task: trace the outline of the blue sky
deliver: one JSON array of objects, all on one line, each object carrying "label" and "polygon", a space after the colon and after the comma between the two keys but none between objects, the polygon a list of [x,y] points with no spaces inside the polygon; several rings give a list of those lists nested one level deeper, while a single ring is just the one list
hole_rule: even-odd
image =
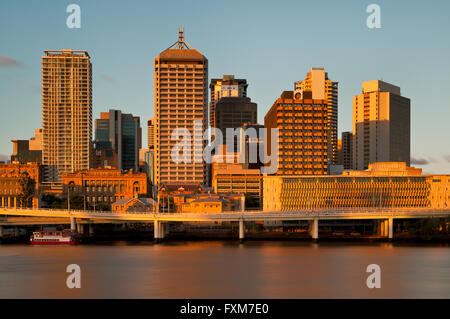
[{"label": "blue sky", "polygon": [[[23,1],[1,0],[0,6],[0,154],[9,155],[12,151],[11,139],[26,139],[32,136],[35,128],[41,128],[40,60],[44,50],[66,48],[88,50],[93,66],[93,102],[94,118],[110,108],[118,108],[141,117],[142,121],[153,116],[153,58],[176,41],[178,25],[184,25],[187,41],[209,59],[209,77],[219,77],[223,74],[234,74],[249,81],[248,95],[258,104],[258,120],[262,123],[265,114],[282,91],[292,89],[294,81],[302,80],[311,66],[325,67],[331,79],[339,82],[339,131],[352,130],[352,97],[360,92],[362,81],[381,79],[401,87],[402,95],[411,99],[412,156],[423,164],[413,164],[428,173],[450,173],[450,1],[362,1],[358,0],[334,1],[271,1],[237,0],[217,1],[213,0],[167,1],[67,1],[55,0]],[[71,2],[81,6],[81,29],[69,29],[66,25],[66,8]],[[381,29],[369,29],[366,25],[366,8],[371,2],[381,6]]]}]

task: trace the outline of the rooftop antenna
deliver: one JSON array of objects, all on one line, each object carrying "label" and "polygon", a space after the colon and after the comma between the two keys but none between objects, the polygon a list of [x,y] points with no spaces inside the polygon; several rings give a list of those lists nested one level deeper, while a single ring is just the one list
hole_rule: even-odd
[{"label": "rooftop antenna", "polygon": [[189,44],[185,42],[184,35],[184,25],[182,28],[178,27],[178,41],[176,42],[171,46],[167,49],[177,49],[181,50],[186,49],[193,49]]}]

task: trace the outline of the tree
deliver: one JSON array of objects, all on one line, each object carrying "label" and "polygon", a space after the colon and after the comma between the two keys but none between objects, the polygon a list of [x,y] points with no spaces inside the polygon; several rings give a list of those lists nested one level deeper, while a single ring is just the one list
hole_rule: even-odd
[{"label": "tree", "polygon": [[35,180],[31,178],[30,177],[28,173],[29,172],[24,172],[20,174],[19,181],[19,191],[18,195],[19,203],[20,207],[26,207],[33,206],[30,203],[33,197],[35,189]]}]

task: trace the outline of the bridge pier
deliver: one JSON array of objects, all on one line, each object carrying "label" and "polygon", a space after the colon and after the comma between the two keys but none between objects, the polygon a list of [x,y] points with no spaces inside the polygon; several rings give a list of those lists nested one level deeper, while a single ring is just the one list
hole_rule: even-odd
[{"label": "bridge pier", "polygon": [[242,243],[244,240],[245,234],[245,230],[244,223],[243,219],[240,219],[239,222],[239,241]]},{"label": "bridge pier", "polygon": [[3,226],[0,225],[0,237],[3,237]]},{"label": "bridge pier", "polygon": [[89,224],[88,227],[89,225],[89,236],[93,236],[94,234],[94,228],[93,224]]},{"label": "bridge pier", "polygon": [[394,227],[394,219],[392,218],[390,218],[386,221],[388,225],[388,236],[389,240],[392,240],[393,239]]},{"label": "bridge pier", "polygon": [[319,220],[317,219],[313,219],[315,220],[310,221],[309,230],[309,232],[313,240],[318,240],[319,237],[318,232]]},{"label": "bridge pier", "polygon": [[76,229],[76,218],[74,217],[70,217],[71,227],[70,229],[73,231],[77,230]]},{"label": "bridge pier", "polygon": [[79,234],[83,234],[84,232],[84,227],[83,227],[84,225],[80,223],[77,223],[77,230]]},{"label": "bridge pier", "polygon": [[162,242],[165,236],[166,231],[167,231],[164,223],[160,221],[156,220],[154,220],[154,238],[156,243]]}]

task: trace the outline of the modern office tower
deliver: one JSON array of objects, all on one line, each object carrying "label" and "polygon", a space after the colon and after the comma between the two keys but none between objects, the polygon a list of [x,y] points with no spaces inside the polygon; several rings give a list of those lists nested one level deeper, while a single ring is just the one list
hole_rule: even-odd
[{"label": "modern office tower", "polygon": [[312,99],[325,100],[327,101],[328,108],[327,112],[328,142],[328,162],[330,165],[337,164],[338,114],[338,82],[334,82],[330,80],[327,73],[324,68],[311,68],[311,71],[307,73],[307,76],[304,81],[299,81],[295,83],[294,97],[301,98],[303,91],[312,91]]},{"label": "modern office tower", "polygon": [[28,140],[12,140],[13,146],[13,153],[11,156],[11,162],[18,162],[22,164],[31,162],[42,163],[42,129],[35,129],[35,137],[33,137]]},{"label": "modern office tower", "polygon": [[52,51],[48,49],[42,57],[42,113],[43,147],[42,161],[46,168],[45,177],[48,181],[60,181],[60,174],[85,169],[89,169],[91,165],[92,142],[92,67],[88,53],[84,51],[65,49]]},{"label": "modern office tower", "polygon": [[96,151],[103,150],[112,150],[116,153],[117,159],[117,169],[128,170],[133,169],[133,171],[137,172],[139,168],[139,150],[141,147],[141,135],[140,118],[132,115],[123,113],[119,110],[109,110],[109,112],[101,112],[100,119],[95,119],[95,143]]},{"label": "modern office tower", "polygon": [[342,163],[338,163],[342,165],[343,165],[344,169],[349,170],[353,168],[353,136],[352,132],[342,132],[342,137],[341,142],[342,144],[341,149],[342,159]]},{"label": "modern office tower", "polygon": [[240,130],[240,141],[244,146],[243,152],[244,152],[243,159],[244,157],[244,161],[241,166],[245,169],[260,169],[263,165],[264,167],[262,155],[264,150],[264,126],[260,124],[245,123]]},{"label": "modern office tower", "polygon": [[276,101],[266,115],[264,125],[266,129],[267,137],[264,139],[267,144],[268,155],[272,154],[271,135],[271,128],[279,128],[278,158],[279,163],[277,175],[316,175],[327,174],[328,150],[327,136],[328,130],[327,126],[328,108],[327,100],[318,99],[312,99],[312,91],[303,91],[301,99],[294,99],[294,91],[284,91]]},{"label": "modern office tower", "polygon": [[[184,41],[184,30],[179,30],[177,42],[154,58],[154,111],[156,124],[155,137],[155,167],[156,183],[167,185],[171,184],[182,185],[197,185],[204,184],[206,180],[206,166],[202,158],[203,149],[206,145],[206,141],[203,141],[203,133],[207,127],[208,71],[208,59]],[[170,138],[175,129],[183,130],[187,129],[191,136],[190,145],[185,146],[191,150],[190,158],[174,160],[171,155],[173,147],[182,141]]]},{"label": "modern office tower", "polygon": [[147,128],[148,146],[148,150],[152,151],[154,150],[155,138],[155,119],[149,119],[147,122]]},{"label": "modern office tower", "polygon": [[[250,101],[250,98],[245,97],[223,97],[216,103],[215,110],[215,127],[223,133],[224,144],[228,144],[225,139],[227,134],[226,129],[237,129],[241,127],[246,123],[256,123],[257,119],[257,104]],[[241,151],[239,148],[239,140],[237,135],[234,140],[234,148],[229,148],[228,151]]]},{"label": "modern office tower", "polygon": [[410,99],[401,96],[400,87],[378,80],[373,81],[363,82],[362,87],[362,94],[356,95],[353,99],[353,169],[360,170],[367,169],[370,163],[379,162],[406,162],[408,166],[410,163]]},{"label": "modern office tower", "polygon": [[[111,110],[108,112],[103,112],[100,114],[101,118],[95,120],[95,133],[96,137],[95,141],[96,155],[100,150],[100,156],[103,156],[101,152],[105,151],[108,162],[107,166],[112,166],[124,170],[128,170],[132,169],[136,172],[139,167],[139,151],[141,144],[140,118],[129,114],[125,114],[118,110]],[[111,151],[114,155],[110,156]],[[101,165],[103,168],[105,165]]]},{"label": "modern office tower", "polygon": [[209,121],[211,127],[215,127],[216,123],[215,118],[215,107],[217,102],[223,97],[247,97],[247,89],[248,85],[246,79],[235,79],[233,75],[223,75],[222,79],[211,79],[210,88],[211,100],[210,98]]}]

